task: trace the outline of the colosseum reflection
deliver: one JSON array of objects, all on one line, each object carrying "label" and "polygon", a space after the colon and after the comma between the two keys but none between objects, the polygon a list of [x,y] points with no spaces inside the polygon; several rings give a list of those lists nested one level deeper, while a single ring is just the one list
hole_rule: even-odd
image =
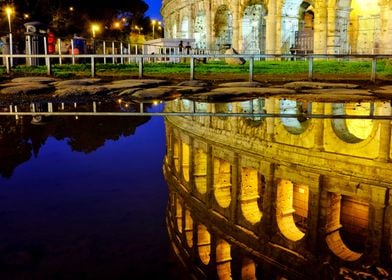
[{"label": "colosseum reflection", "polygon": [[[170,192],[167,216],[167,225],[174,250],[181,261],[197,279],[391,279],[388,269],[392,267],[392,208],[391,119],[361,118],[356,119],[289,117],[265,118],[260,114],[244,116],[166,116],[167,151],[163,168]],[[391,116],[391,102],[375,101],[356,103],[299,102],[270,97],[230,103],[207,103],[176,100],[167,104],[166,111],[229,112],[279,113],[283,112],[296,113],[307,111],[313,114],[335,115],[348,114],[356,116]]]},{"label": "colosseum reflection", "polygon": [[243,53],[289,53],[291,46],[299,53],[338,54],[389,53],[391,49],[392,35],[392,8],[392,1],[388,0],[375,1],[371,0],[283,0],[279,1],[255,0],[236,0],[232,1],[214,0],[163,0],[161,12],[164,20],[165,28],[165,38],[188,38],[195,39],[195,47],[204,50],[223,50],[228,47],[232,47]]}]

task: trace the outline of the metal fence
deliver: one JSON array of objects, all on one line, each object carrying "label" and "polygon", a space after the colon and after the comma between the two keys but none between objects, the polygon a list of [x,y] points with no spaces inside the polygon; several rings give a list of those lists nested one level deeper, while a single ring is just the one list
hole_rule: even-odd
[{"label": "metal fence", "polygon": [[248,63],[249,82],[254,80],[254,72],[255,60],[278,60],[282,61],[301,60],[307,61],[308,68],[307,75],[309,80],[314,79],[314,61],[334,59],[335,60],[344,60],[355,61],[364,60],[371,61],[371,70],[369,74],[369,80],[375,82],[377,77],[377,62],[383,59],[391,59],[392,55],[375,55],[369,54],[355,55],[319,54],[296,55],[282,54],[208,54],[165,54],[133,54],[129,53],[125,54],[77,54],[73,52],[70,54],[37,54],[33,55],[23,54],[1,54],[0,56],[3,60],[7,73],[11,73],[14,60],[24,61],[26,65],[32,65],[31,60],[38,60],[43,62],[41,64],[46,66],[48,75],[52,75],[52,66],[55,64],[61,64],[65,62],[75,64],[91,64],[91,77],[95,77],[96,73],[96,66],[97,62],[120,64],[127,64],[136,63],[138,66],[138,74],[139,78],[143,78],[144,72],[144,66],[146,63],[157,62],[164,63],[169,61],[173,64],[173,61],[187,61],[189,65],[189,74],[190,80],[195,80],[195,65],[197,61],[202,61],[206,62],[212,60],[219,60],[231,58],[240,59],[245,59]]}]

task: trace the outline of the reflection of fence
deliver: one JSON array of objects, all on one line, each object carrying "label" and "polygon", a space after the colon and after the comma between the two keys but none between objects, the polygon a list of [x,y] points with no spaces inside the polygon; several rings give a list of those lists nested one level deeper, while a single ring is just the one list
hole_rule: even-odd
[{"label": "reflection of fence", "polygon": [[124,64],[137,63],[139,70],[139,77],[143,78],[143,67],[145,63],[160,61],[183,61],[189,64],[190,79],[193,80],[195,73],[195,65],[197,61],[201,61],[206,62],[210,60],[216,60],[229,58],[240,59],[245,59],[249,65],[249,81],[253,81],[254,71],[254,60],[277,60],[288,61],[294,58],[300,58],[308,62],[308,78],[313,80],[313,71],[314,59],[320,60],[325,59],[329,59],[366,60],[371,60],[371,66],[370,81],[376,81],[377,60],[386,59],[392,59],[392,55],[349,55],[327,54],[309,54],[300,55],[278,54],[229,54],[199,53],[192,53],[188,54],[133,54],[129,53],[125,54],[77,54],[73,53],[64,55],[63,54],[41,55],[12,54],[0,55],[6,66],[6,72],[10,73],[12,69],[11,60],[25,61],[28,66],[28,60],[42,58],[45,62],[48,75],[51,75],[51,69],[54,62],[61,64],[62,60],[72,61],[73,64],[79,62],[84,64],[89,62],[91,66],[91,76],[95,77],[95,68],[96,64],[102,61],[106,64],[109,60],[113,63],[119,63]]}]

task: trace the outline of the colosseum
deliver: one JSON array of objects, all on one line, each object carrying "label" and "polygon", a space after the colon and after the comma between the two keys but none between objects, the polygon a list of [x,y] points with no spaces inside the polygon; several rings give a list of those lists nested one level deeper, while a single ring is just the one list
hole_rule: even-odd
[{"label": "colosseum", "polygon": [[163,0],[161,12],[163,17],[165,28],[165,38],[195,39],[194,47],[201,50],[216,51],[222,51],[231,47],[242,53],[271,54],[289,54],[290,48],[300,53],[329,54],[383,54],[391,52],[392,38],[392,0],[317,0],[311,1],[293,0],[270,1],[266,0]]},{"label": "colosseum", "polygon": [[[169,188],[169,202],[167,214],[167,225],[174,250],[183,264],[196,279],[392,279],[389,269],[392,267],[392,209],[391,120],[379,116],[391,116],[391,103],[374,100],[344,103],[297,101],[275,97],[270,97],[230,103],[209,103],[180,100],[173,101],[165,107],[168,112],[196,112],[201,115],[166,116],[167,150],[163,169]],[[263,114],[276,114],[287,113],[300,115],[301,111],[324,117],[314,118],[292,117],[263,117]],[[246,113],[246,116],[204,116],[200,113]],[[332,118],[337,115],[352,115],[358,118]]]}]

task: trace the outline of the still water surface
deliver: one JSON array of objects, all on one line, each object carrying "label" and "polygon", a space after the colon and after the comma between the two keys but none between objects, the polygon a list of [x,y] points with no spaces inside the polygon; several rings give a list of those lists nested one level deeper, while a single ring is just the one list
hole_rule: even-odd
[{"label": "still water surface", "polygon": [[106,118],[82,117],[76,120],[73,116],[53,118],[45,125],[31,125],[31,116],[25,116],[17,121],[12,117],[2,117],[0,128],[8,131],[0,135],[1,146],[0,151],[0,256],[0,279],[149,279],[176,278],[171,272],[174,264],[171,260],[169,242],[165,225],[165,214],[168,192],[162,172],[162,163],[165,152],[165,133],[163,117],[141,118]]}]

